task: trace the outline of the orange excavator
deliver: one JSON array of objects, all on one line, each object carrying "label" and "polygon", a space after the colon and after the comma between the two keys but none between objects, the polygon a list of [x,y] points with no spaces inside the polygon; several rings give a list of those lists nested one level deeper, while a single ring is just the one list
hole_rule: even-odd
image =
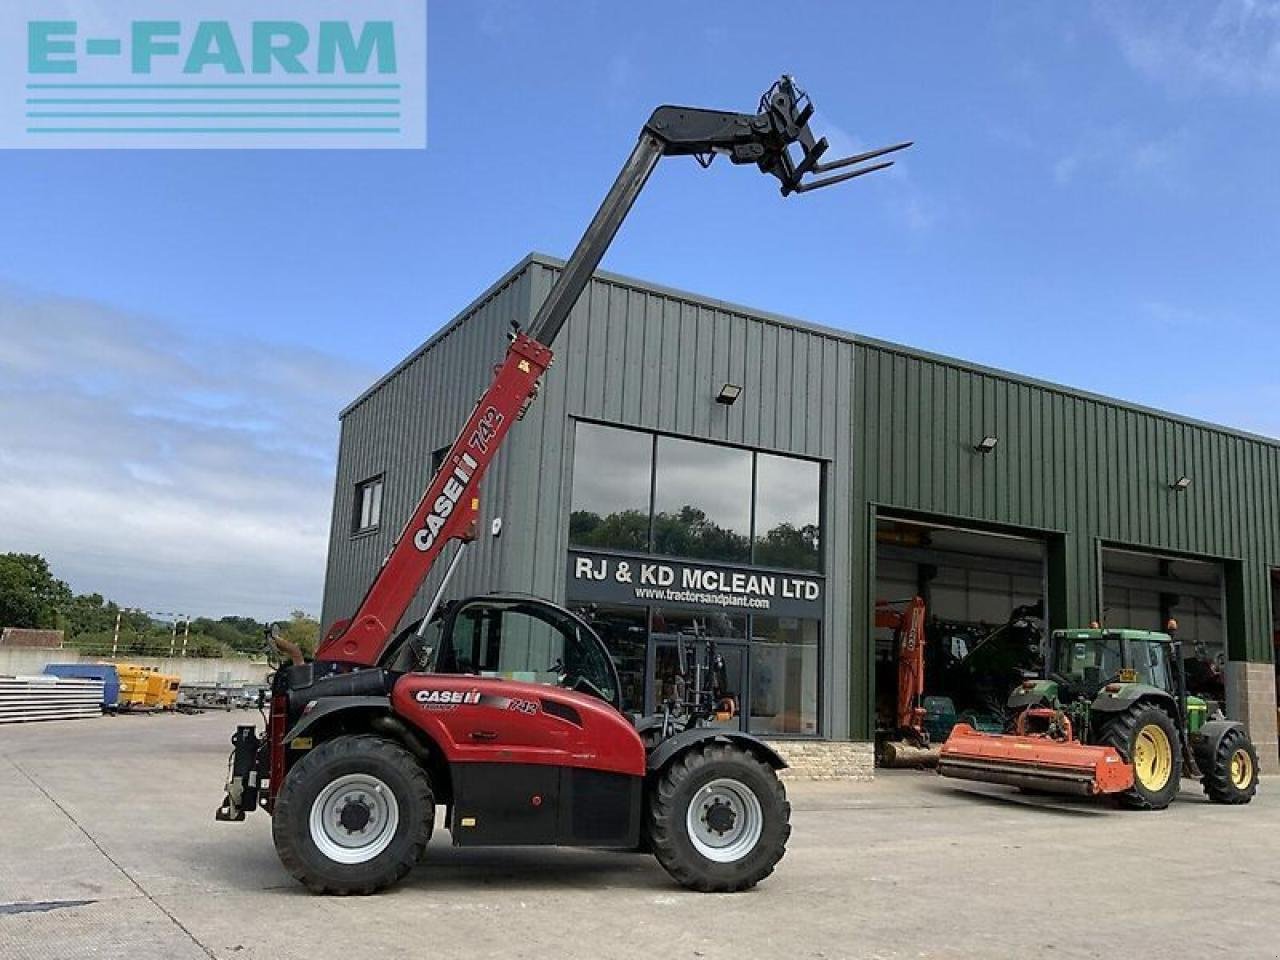
[{"label": "orange excavator", "polygon": [[926,603],[922,597],[916,596],[904,601],[877,601],[875,627],[893,630],[897,657],[897,695],[895,711],[895,727],[890,736],[879,743],[879,757],[882,767],[928,767],[938,763],[939,749],[931,746],[925,724],[926,712],[924,708]]}]

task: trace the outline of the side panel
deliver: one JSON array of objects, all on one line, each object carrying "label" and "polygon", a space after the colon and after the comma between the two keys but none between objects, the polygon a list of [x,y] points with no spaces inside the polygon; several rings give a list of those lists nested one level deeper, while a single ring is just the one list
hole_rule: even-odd
[{"label": "side panel", "polygon": [[465,763],[454,767],[455,803],[451,814],[450,829],[455,846],[546,844],[631,847],[638,841],[643,781],[640,777],[569,767],[507,763]]},{"label": "side panel", "polygon": [[430,736],[452,764],[483,763],[561,766],[643,776],[645,768],[644,746],[628,720],[607,704],[593,697],[546,685],[467,675],[409,674],[397,682],[391,699],[395,714]]}]

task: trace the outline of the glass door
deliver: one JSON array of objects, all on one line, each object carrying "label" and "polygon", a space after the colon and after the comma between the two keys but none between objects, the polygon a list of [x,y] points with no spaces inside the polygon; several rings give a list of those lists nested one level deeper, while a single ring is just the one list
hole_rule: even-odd
[{"label": "glass door", "polygon": [[[649,638],[647,660],[646,713],[659,713],[665,699],[683,699],[682,681],[679,668],[679,643],[687,643],[693,638],[685,635],[654,633]],[[713,637],[718,654],[723,658],[725,669],[725,696],[734,696],[738,705],[737,715],[727,720],[712,720],[711,725],[734,729],[745,729],[748,656],[748,644],[739,639]],[[695,640],[701,656],[701,645],[707,641],[699,637]],[[694,682],[691,675],[688,683]]]}]

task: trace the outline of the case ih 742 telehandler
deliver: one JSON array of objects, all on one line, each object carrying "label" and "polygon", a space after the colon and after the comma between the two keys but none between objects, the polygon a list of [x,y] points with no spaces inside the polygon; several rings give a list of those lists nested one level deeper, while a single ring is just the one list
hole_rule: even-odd
[{"label": "case ih 742 telehandler", "polygon": [[[755,115],[668,106],[658,108],[526,334],[515,330],[504,361],[448,452],[354,616],[329,628],[312,663],[281,666],[274,675],[265,734],[243,725],[233,738],[231,777],[218,819],[239,820],[260,805],[272,815],[276,850],[292,874],[317,893],[371,893],[400,879],[424,853],[439,803],[454,844],[553,844],[650,849],[676,881],[702,891],[747,889],[769,874],[783,854],[789,833],[789,805],[775,771],[785,763],[769,746],[747,734],[714,727],[710,722],[726,701],[717,679],[723,671],[713,646],[695,639],[682,653],[683,693],[664,704],[663,714],[634,723],[621,712],[619,677],[606,648],[585,621],[552,603],[520,596],[484,596],[442,606],[439,600],[479,515],[478,485],[509,430],[533,399],[552,358],[550,346],[659,158],[694,155],[706,165],[718,154],[778,178],[784,196],[841,182],[890,165],[880,158],[907,143],[823,164],[827,143],[810,133],[811,104],[786,75],[765,94]],[[424,618],[395,633],[424,578],[453,539],[458,547]]]},{"label": "case ih 742 telehandler", "polygon": [[1114,793],[1127,807],[1163,810],[1178,794],[1182,776],[1198,777],[1211,801],[1229,804],[1247,804],[1257,791],[1258,756],[1243,725],[1216,714],[1210,718],[1208,702],[1187,692],[1184,664],[1171,620],[1168,633],[1105,629],[1054,631],[1050,641],[1045,679],[1027,679],[1010,694],[1011,733],[986,735],[959,723],[942,748],[938,773],[949,777],[1011,785],[1033,790],[1091,796]]}]

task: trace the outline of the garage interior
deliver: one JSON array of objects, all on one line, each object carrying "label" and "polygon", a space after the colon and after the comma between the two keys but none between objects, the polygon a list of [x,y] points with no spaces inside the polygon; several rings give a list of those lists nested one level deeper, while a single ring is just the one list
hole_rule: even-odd
[{"label": "garage interior", "polygon": [[880,517],[876,530],[876,594],[875,667],[877,739],[882,741],[896,733],[901,612],[922,601],[924,612],[924,689],[925,725],[932,742],[941,742],[959,719],[991,732],[1005,729],[1004,700],[1026,671],[1037,670],[1042,663],[1047,552],[1043,539],[892,517]]},{"label": "garage interior", "polygon": [[1189,692],[1225,705],[1226,701],[1226,666],[1224,569],[1219,563],[1170,557],[1124,549],[1101,549],[1102,625],[1161,631],[1171,618],[1177,621]]}]

